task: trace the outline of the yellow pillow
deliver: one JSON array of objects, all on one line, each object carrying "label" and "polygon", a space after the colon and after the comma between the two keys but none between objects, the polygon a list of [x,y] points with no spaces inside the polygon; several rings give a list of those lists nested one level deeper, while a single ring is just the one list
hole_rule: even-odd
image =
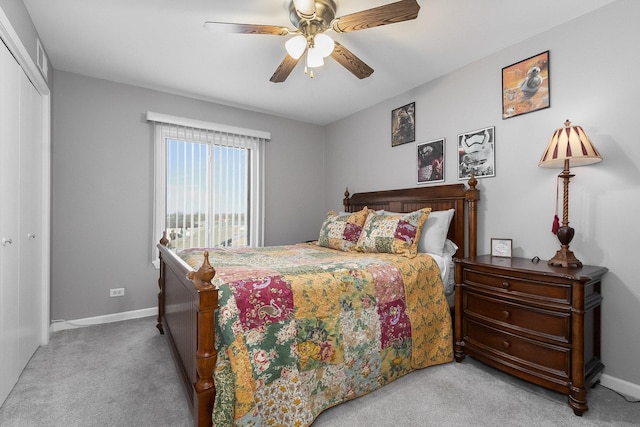
[{"label": "yellow pillow", "polygon": [[415,257],[417,253],[417,248],[423,226],[431,211],[431,208],[425,208],[410,213],[393,215],[381,215],[372,210],[368,215],[356,246],[357,251],[369,253],[388,253],[402,255],[411,258]]},{"label": "yellow pillow", "polygon": [[334,211],[329,212],[321,228],[317,245],[343,251],[348,251],[353,250],[359,238],[368,213],[368,208],[364,207],[362,210],[354,213],[344,213],[339,215]]}]

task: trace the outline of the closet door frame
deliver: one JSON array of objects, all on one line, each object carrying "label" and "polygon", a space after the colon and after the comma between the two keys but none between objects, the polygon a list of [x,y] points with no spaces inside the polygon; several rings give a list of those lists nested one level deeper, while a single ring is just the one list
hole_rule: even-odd
[{"label": "closet door frame", "polygon": [[[42,201],[42,212],[49,213],[51,208],[50,191],[51,177],[51,92],[46,80],[29,54],[23,43],[4,12],[0,6],[0,39],[7,47],[41,96],[42,102],[42,158],[40,167],[42,171],[41,195]],[[50,320],[50,230],[50,214],[42,214],[41,235],[42,255],[39,276],[41,280],[41,295],[40,344],[45,345],[49,343]]]}]

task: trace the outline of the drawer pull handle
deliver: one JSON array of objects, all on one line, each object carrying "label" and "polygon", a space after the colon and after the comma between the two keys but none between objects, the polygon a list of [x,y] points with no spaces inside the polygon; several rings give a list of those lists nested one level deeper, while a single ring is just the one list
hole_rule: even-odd
[{"label": "drawer pull handle", "polygon": [[504,289],[508,289],[510,287],[510,283],[506,282],[504,282],[503,281],[502,286]]},{"label": "drawer pull handle", "polygon": [[510,317],[510,312],[505,310],[505,311],[502,312],[503,315],[505,319],[509,319]]},{"label": "drawer pull handle", "polygon": [[502,344],[505,349],[509,349],[510,345],[511,344],[507,341],[504,341]]}]

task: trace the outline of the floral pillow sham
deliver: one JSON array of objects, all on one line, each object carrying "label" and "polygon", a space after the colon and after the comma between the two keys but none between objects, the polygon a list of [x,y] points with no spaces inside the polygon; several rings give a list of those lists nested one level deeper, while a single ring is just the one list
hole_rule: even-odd
[{"label": "floral pillow sham", "polygon": [[388,253],[402,255],[411,258],[415,257],[418,251],[418,244],[423,226],[431,212],[431,208],[425,208],[410,213],[394,215],[382,215],[378,214],[374,211],[369,212],[356,245],[356,250],[367,253]]},{"label": "floral pillow sham", "polygon": [[368,208],[364,207],[362,210],[354,213],[345,213],[337,214],[334,210],[328,213],[319,233],[318,245],[325,247],[343,251],[349,251],[354,250],[356,244],[361,234],[362,228],[369,212]]}]

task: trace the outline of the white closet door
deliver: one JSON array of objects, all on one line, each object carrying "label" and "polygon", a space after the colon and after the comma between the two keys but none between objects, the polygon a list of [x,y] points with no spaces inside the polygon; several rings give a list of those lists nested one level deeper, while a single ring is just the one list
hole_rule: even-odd
[{"label": "white closet door", "polygon": [[20,191],[19,187],[20,171],[20,150],[19,139],[20,135],[19,114],[20,77],[22,70],[4,44],[0,40],[0,244],[0,402],[3,402],[17,380],[21,371],[19,355],[19,298],[20,276]]},{"label": "white closet door", "polygon": [[20,256],[20,303],[19,307],[20,335],[20,371],[24,368],[40,344],[42,284],[41,270],[42,248],[42,175],[43,164],[42,153],[42,101],[40,95],[23,72],[21,72],[20,97]]}]

